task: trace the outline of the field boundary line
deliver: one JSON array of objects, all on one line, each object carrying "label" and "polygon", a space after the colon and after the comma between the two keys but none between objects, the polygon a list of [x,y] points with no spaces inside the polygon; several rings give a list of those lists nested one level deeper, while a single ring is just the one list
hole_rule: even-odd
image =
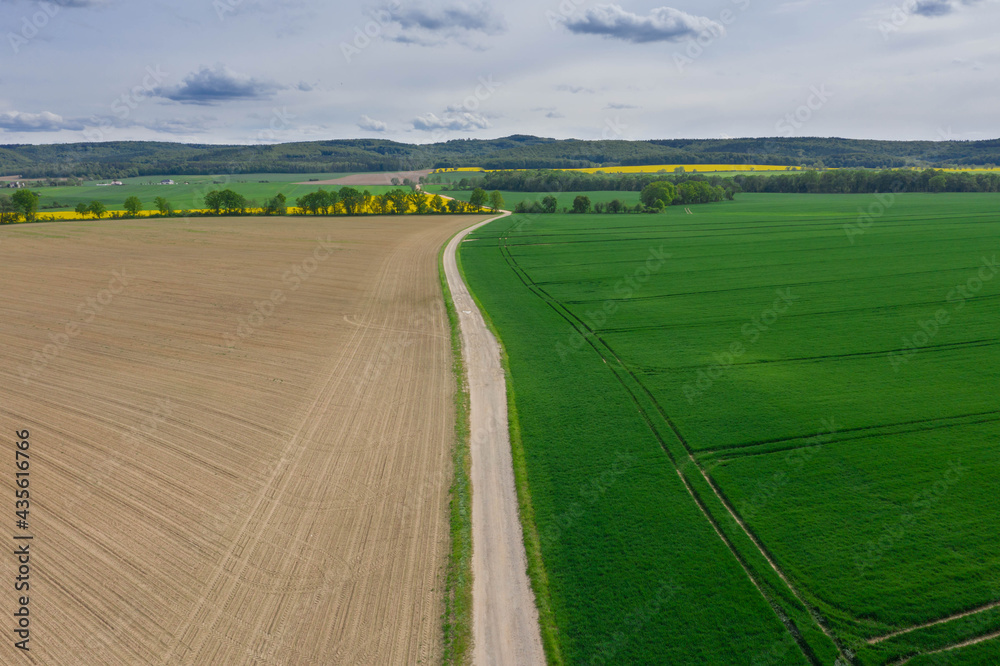
[{"label": "field boundary line", "polygon": [[1000,637],[1000,631],[996,631],[991,633],[981,636],[965,640],[955,644],[926,653],[924,654],[937,654],[961,648],[980,643]]},{"label": "field boundary line", "polygon": [[[899,350],[898,345],[896,348],[871,351],[821,355],[808,357],[794,357],[778,359],[761,359],[745,361],[737,361],[727,365],[730,367],[742,367],[758,365],[775,364],[798,363],[878,356],[883,356]],[[920,347],[920,351],[944,351],[979,347],[984,346],[993,346],[1000,343],[1000,338],[989,338],[985,339],[927,345]],[[705,364],[670,366],[648,366],[642,369],[642,373],[657,372],[664,370],[696,370],[704,368]]]},{"label": "field boundary line", "polygon": [[[895,423],[844,428],[837,431],[845,433],[855,433],[851,436],[825,439],[825,444],[832,444],[860,439],[881,437],[918,432],[928,432],[939,429],[995,422],[1000,419],[1000,409],[931,419],[906,421]],[[701,457],[711,456],[715,458],[735,459],[739,458],[794,450],[811,446],[808,441],[813,435],[797,435],[792,437],[730,445],[718,448],[699,449],[696,453]],[[778,444],[789,444],[785,446],[753,451],[745,451],[757,447],[764,447]],[[910,427],[926,425],[929,427]],[[959,419],[976,419],[964,421]]]},{"label": "field boundary line", "polygon": [[[902,629],[880,636],[869,638],[866,642],[872,645],[918,630],[946,623],[1000,607],[1000,601],[996,601],[936,620]],[[970,643],[961,643],[925,654],[931,654],[962,646]],[[1000,635],[999,631],[991,637]]]},{"label": "field boundary line", "polygon": [[449,493],[449,527],[450,539],[448,561],[445,573],[444,608],[442,620],[443,663],[452,666],[463,666],[471,661],[473,638],[472,596],[473,588],[472,543],[472,492],[471,459],[470,404],[467,370],[465,366],[458,313],[455,307],[444,267],[445,242],[438,251],[438,272],[449,325],[452,357],[452,370],[455,381],[454,407],[455,411],[455,441],[452,453],[453,477]]}]

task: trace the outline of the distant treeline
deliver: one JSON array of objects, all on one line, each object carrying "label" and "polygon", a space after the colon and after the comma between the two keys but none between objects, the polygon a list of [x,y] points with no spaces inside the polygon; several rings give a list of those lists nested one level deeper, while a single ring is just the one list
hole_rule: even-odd
[{"label": "distant treeline", "polygon": [[581,192],[604,191],[640,192],[652,183],[665,181],[677,186],[689,182],[703,182],[728,192],[737,192],[739,188],[732,179],[715,175],[707,176],[702,174],[677,172],[669,173],[590,174],[585,172],[578,172],[551,170],[532,170],[528,171],[503,171],[489,172],[480,177],[460,180],[456,185],[459,189],[478,187],[490,190],[521,192]]},{"label": "distant treeline", "polygon": [[755,175],[736,175],[733,180],[746,192],[787,193],[849,193],[902,192],[1000,192],[1000,173],[945,172],[931,169],[921,171],[909,170],[878,170],[846,170],[793,172],[767,176]]},{"label": "distant treeline", "polygon": [[461,180],[454,185],[459,189],[475,187],[517,192],[641,191],[652,182],[666,181],[678,186],[690,182],[703,182],[728,192],[805,193],[868,193],[894,191],[901,192],[1000,192],[1000,172],[949,172],[932,169],[918,170],[904,169],[871,170],[863,169],[839,169],[822,171],[774,172],[750,175],[740,174],[732,178],[696,173],[598,174],[552,170],[506,171],[491,172]]},{"label": "distant treeline", "polygon": [[340,140],[264,145],[215,145],[133,141],[43,145],[0,145],[0,175],[19,175],[29,179],[70,176],[97,179],[160,175],[198,175],[268,173],[321,173],[411,170],[429,168],[476,166],[491,169],[577,168],[662,164],[749,164],[852,168],[1000,166],[1000,140],[978,141],[884,141],[831,138],[766,138],[628,141],[622,140],[579,141],[518,135],[492,140],[469,139],[419,145],[376,139]]}]

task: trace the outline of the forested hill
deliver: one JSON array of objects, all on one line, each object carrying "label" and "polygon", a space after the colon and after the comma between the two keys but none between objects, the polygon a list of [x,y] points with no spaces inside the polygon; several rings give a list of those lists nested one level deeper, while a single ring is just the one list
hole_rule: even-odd
[{"label": "forested hill", "polygon": [[587,141],[550,139],[517,135],[493,140],[468,139],[419,146],[378,139],[340,140],[249,146],[231,146],[153,142],[121,142],[0,146],[0,175],[20,175],[26,178],[69,176],[100,178],[157,175],[248,173],[314,173],[404,170],[426,168],[473,166],[495,169],[596,167],[654,164],[771,164],[816,167],[945,167],[1000,166],[1000,140],[976,141],[886,141],[831,138],[766,138],[627,141],[621,140]]}]

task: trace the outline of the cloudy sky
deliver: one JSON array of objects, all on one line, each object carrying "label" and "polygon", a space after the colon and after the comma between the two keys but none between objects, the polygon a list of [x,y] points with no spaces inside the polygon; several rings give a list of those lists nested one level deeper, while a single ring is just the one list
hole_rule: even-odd
[{"label": "cloudy sky", "polygon": [[708,0],[620,0],[610,3],[581,0],[392,0],[374,3],[308,0],[0,0],[0,144],[150,139],[202,143],[263,143],[340,138],[380,137],[415,143],[521,134],[584,139],[715,138],[745,136],[833,136],[896,139],[979,139],[1000,137],[1000,0]]}]

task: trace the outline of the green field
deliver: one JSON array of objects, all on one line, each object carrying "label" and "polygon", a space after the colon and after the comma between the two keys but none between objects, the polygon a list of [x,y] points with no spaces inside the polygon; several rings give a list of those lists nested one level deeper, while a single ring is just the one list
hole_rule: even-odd
[{"label": "green field", "polygon": [[572,663],[832,664],[839,656],[857,664],[889,664],[917,654],[910,664],[996,664],[998,639],[940,651],[1000,631],[1000,557],[1000,322],[1000,197],[994,194],[908,195],[743,195],[729,202],[653,215],[515,215],[479,229],[461,248],[462,269],[505,346],[514,411],[513,436],[519,481],[530,494],[527,542],[537,592],[551,609],[548,650]]},{"label": "green field", "polygon": [[[640,193],[627,191],[590,191],[588,192],[555,192],[551,193],[557,200],[560,211],[563,207],[571,208],[575,197],[581,195],[588,196],[591,200],[592,204],[609,202],[614,199],[618,199],[631,207],[640,202]],[[550,195],[550,193],[519,192],[501,191],[505,204],[505,209],[512,210],[519,201],[526,201],[530,204],[536,201],[541,202],[543,198]],[[441,185],[429,184],[424,189],[430,193],[440,193],[458,199],[469,201],[472,190],[443,190]]]},{"label": "green field", "polygon": [[[238,176],[172,176],[152,177],[148,176],[123,179],[123,186],[98,186],[92,181],[80,186],[43,187],[33,189],[41,195],[40,202],[41,212],[74,208],[77,203],[89,203],[95,200],[103,202],[109,211],[124,210],[124,200],[130,196],[137,196],[147,209],[155,209],[154,198],[161,196],[167,199],[176,211],[204,208],[204,195],[211,190],[231,189],[259,204],[280,192],[285,194],[290,203],[307,193],[322,188],[329,190],[341,189],[336,185],[319,185],[308,182],[310,178],[325,180],[344,176],[349,174],[242,174]],[[380,194],[396,188],[390,186],[353,186],[360,190],[367,190],[373,194]],[[176,181],[176,185],[159,185],[160,180],[169,179]],[[53,209],[53,204],[63,207]]]}]

